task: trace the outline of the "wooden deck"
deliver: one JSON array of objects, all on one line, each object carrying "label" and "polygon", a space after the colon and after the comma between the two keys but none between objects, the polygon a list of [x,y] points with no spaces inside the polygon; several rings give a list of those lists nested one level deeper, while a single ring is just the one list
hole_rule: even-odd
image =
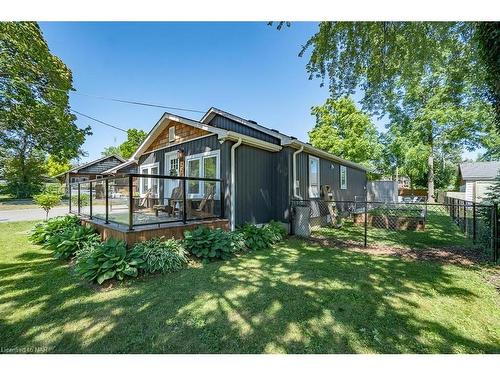
[{"label": "wooden deck", "polygon": [[82,224],[88,226],[94,227],[104,240],[111,238],[125,241],[130,246],[136,243],[157,237],[162,237],[180,239],[184,238],[184,231],[188,230],[192,230],[199,226],[205,226],[211,228],[221,228],[225,230],[229,228],[227,219],[215,219],[194,221],[190,221],[185,224],[181,222],[175,222],[163,224],[155,224],[137,227],[130,231],[125,225],[110,223],[106,224],[103,220],[95,219],[81,218]]}]

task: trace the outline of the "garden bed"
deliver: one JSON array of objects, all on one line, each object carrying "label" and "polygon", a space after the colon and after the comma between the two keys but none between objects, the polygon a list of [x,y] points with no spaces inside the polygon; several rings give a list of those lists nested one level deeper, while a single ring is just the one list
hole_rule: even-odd
[{"label": "garden bed", "polygon": [[[415,212],[407,213],[406,211],[397,214],[392,212],[390,213],[384,213],[379,210],[375,210],[367,213],[367,224],[376,228],[396,230],[423,231],[425,230],[425,216],[423,210],[417,210],[420,212],[415,215]],[[355,213],[353,216],[354,223],[358,225],[364,225],[365,219],[365,213]]]}]

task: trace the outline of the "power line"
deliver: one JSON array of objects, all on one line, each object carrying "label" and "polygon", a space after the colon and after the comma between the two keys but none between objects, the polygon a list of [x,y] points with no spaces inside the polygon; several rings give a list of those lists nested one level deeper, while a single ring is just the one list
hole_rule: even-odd
[{"label": "power line", "polygon": [[127,133],[127,130],[105,122],[90,116],[82,113],[73,109],[71,109],[69,110],[79,115],[87,118],[94,121],[107,126],[124,132]]},{"label": "power line", "polygon": [[[180,107],[166,106],[162,105],[143,102],[114,98],[102,96],[98,96],[79,92],[70,90],[69,93],[82,96],[98,99],[111,101],[128,104],[143,106],[158,108],[173,110],[189,112],[200,113],[206,113],[206,111],[184,108]],[[68,90],[61,89],[49,86],[40,85],[35,83],[31,83],[17,78],[0,77],[2,79],[24,83],[30,85],[41,88],[48,89],[56,91],[64,92],[68,92]]]}]

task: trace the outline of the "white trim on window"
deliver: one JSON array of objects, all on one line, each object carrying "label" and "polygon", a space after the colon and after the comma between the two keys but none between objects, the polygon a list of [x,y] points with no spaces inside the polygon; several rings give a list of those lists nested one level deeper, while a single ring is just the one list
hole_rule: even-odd
[{"label": "white trim on window", "polygon": [[[220,150],[215,150],[198,154],[186,156],[185,161],[185,173],[186,177],[190,177],[190,162],[195,160],[199,160],[198,167],[198,177],[207,177],[205,173],[204,167],[204,160],[215,157],[216,173],[216,177],[209,177],[219,179],[220,177]],[[190,185],[189,179],[187,182],[187,198],[200,198],[204,196],[205,192],[204,190],[205,184],[201,181],[198,182],[197,187],[197,192],[193,193],[190,193],[190,186],[197,185],[193,181]],[[216,196],[220,196],[219,195],[220,184],[216,184]]]},{"label": "white trim on window", "polygon": [[[139,180],[139,191],[141,196],[143,196],[146,192],[145,188],[148,189],[153,186],[153,182],[155,182],[155,179],[150,177],[149,178],[145,177],[140,177]],[[159,166],[159,162],[154,162],[156,163],[144,164],[139,166],[139,173],[142,174],[154,174],[150,172],[153,168],[157,168],[157,170],[156,174],[160,174]],[[156,196],[157,198],[159,195],[159,184],[156,180]],[[147,183],[147,187],[143,186],[146,181]]]},{"label": "white trim on window", "polygon": [[339,175],[340,181],[340,189],[347,189],[347,170],[346,166],[340,165],[340,171]]},{"label": "white trim on window", "polygon": [[[308,165],[309,177],[309,198],[320,198],[320,159],[316,157],[309,155]],[[314,164],[316,171],[313,170]]]}]

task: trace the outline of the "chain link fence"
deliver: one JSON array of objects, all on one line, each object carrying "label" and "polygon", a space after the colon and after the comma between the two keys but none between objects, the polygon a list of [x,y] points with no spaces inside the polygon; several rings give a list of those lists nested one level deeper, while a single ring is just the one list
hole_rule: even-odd
[{"label": "chain link fence", "polygon": [[465,254],[476,259],[498,261],[498,231],[499,227],[498,216],[498,205],[484,205],[457,200],[438,203],[415,202],[411,203],[351,201],[318,200],[291,200],[291,234],[327,242],[332,245],[343,246],[409,249],[428,249]]}]

